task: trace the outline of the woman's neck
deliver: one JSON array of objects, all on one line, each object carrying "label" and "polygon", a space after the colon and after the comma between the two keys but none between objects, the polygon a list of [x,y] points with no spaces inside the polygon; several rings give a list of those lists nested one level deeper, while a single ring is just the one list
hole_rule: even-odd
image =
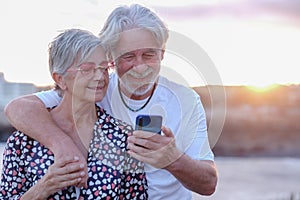
[{"label": "woman's neck", "polygon": [[[85,102],[73,100],[70,101],[70,100],[63,98],[60,104],[55,108],[51,111],[52,116],[55,121],[60,128],[63,128],[65,125],[65,123],[76,124],[80,124],[89,122],[89,121],[94,123],[97,119],[95,103]],[[59,119],[63,119],[61,118],[65,119],[62,121]],[[54,119],[58,119],[60,120],[56,120]]]},{"label": "woman's neck", "polygon": [[51,112],[52,117],[58,127],[62,129],[74,142],[83,152],[85,156],[88,149],[89,143],[92,137],[93,133],[93,129],[94,125],[97,120],[97,117],[95,103],[86,103],[88,102],[82,103],[68,100],[63,98],[61,103],[55,108]]}]

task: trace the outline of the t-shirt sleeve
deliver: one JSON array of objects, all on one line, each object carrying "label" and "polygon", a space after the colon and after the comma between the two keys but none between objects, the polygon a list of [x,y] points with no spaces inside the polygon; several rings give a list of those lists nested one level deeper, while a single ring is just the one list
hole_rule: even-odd
[{"label": "t-shirt sleeve", "polygon": [[196,133],[190,147],[189,146],[188,152],[194,159],[207,160],[214,160],[214,155],[211,149],[208,138],[207,126],[206,115],[203,106],[199,97],[196,98],[197,103],[196,103],[194,111],[192,115],[191,120],[192,123],[197,125],[196,128]]},{"label": "t-shirt sleeve", "polygon": [[38,92],[34,94],[36,96],[44,103],[45,107],[50,108],[57,106],[61,101],[61,97],[58,94],[54,89],[50,89],[52,90],[42,91]]},{"label": "t-shirt sleeve", "polygon": [[202,104],[199,96],[195,94],[192,100],[183,114],[184,118],[183,117],[181,121],[180,134],[176,138],[178,148],[194,159],[201,160],[214,160],[214,155],[210,147],[208,137],[206,119],[206,115]]}]

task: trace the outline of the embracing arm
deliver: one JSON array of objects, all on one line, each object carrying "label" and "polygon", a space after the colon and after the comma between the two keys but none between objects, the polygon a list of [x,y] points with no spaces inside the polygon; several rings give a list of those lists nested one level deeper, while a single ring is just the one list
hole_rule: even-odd
[{"label": "embracing arm", "polygon": [[[50,114],[43,103],[39,98],[34,95],[28,95],[12,100],[5,108],[5,113],[10,123],[17,129],[25,133],[31,137],[37,140],[41,143],[48,147],[53,152],[55,156],[55,160],[63,159],[65,157],[73,158],[78,156],[80,163],[86,166],[86,162],[84,157],[78,149],[71,138],[58,127],[53,120]],[[83,178],[84,184],[82,181],[81,185],[86,186],[87,175]]]},{"label": "embracing arm", "polygon": [[[9,121],[16,129],[21,131],[33,138],[44,144],[49,148],[55,153],[56,147],[58,142],[62,139],[67,139],[68,137],[60,128],[55,125],[50,114],[43,103],[39,98],[34,95],[27,95],[14,99],[7,104],[4,111]],[[51,136],[52,137],[46,137]]]},{"label": "embracing arm", "polygon": [[31,137],[37,140],[46,146],[51,149],[52,152],[59,154],[58,150],[61,149],[61,145],[65,142],[72,142],[68,135],[63,132],[55,123],[52,118],[50,114],[43,103],[39,98],[34,95],[28,95],[12,100],[5,108],[5,113],[9,121],[16,129],[21,131],[25,133]]}]

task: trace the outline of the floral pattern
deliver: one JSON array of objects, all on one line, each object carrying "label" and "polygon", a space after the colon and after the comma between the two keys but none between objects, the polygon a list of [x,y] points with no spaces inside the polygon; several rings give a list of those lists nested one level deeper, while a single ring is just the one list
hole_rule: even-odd
[{"label": "floral pattern", "polygon": [[[93,200],[100,199],[147,199],[147,181],[145,175],[143,163],[138,161],[127,154],[127,137],[132,134],[132,127],[121,121],[110,116],[102,109],[97,106],[97,110],[98,120],[94,127],[94,134],[89,147],[89,152],[87,161],[88,167],[88,188],[80,188],[79,199],[89,199]],[[50,165],[54,163],[54,155],[49,149],[40,143],[21,132],[15,131],[9,138],[4,151],[3,162],[3,166],[1,178],[1,184],[0,199],[20,199],[23,194],[31,187],[39,181],[45,174]],[[47,199],[76,199],[76,188],[72,186],[61,190]]]}]

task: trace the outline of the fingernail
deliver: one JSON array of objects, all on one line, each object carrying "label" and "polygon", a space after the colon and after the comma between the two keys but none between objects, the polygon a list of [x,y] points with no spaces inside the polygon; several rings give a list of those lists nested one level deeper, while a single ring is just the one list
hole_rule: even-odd
[{"label": "fingernail", "polygon": [[80,164],[80,168],[84,168],[84,164]]},{"label": "fingernail", "polygon": [[78,161],[76,160],[79,160],[79,158],[80,157],[76,156],[75,155],[74,160]]},{"label": "fingernail", "polygon": [[81,172],[80,175],[80,176],[84,176],[85,174],[85,172]]}]

